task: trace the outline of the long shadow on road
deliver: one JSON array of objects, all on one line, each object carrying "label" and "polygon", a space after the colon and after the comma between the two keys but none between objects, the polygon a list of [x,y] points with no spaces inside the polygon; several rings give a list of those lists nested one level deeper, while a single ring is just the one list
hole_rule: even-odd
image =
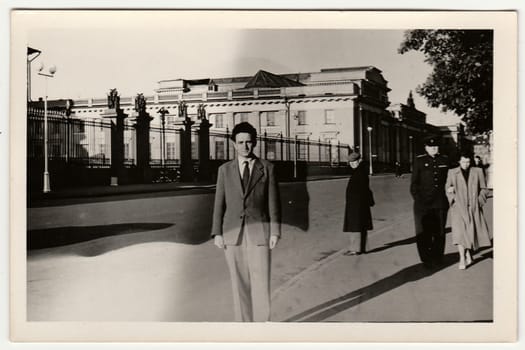
[{"label": "long shadow on road", "polygon": [[[27,250],[33,250],[57,247],[78,243],[99,240],[99,242],[93,244],[88,247],[78,247],[73,250],[80,255],[85,256],[93,256],[102,254],[106,252],[134,244],[143,243],[158,240],[167,240],[166,234],[157,235],[152,232],[165,229],[174,226],[174,224],[168,223],[126,223],[119,224],[88,226],[72,226],[31,230],[28,231],[27,242]],[[174,235],[170,234],[169,240],[177,243],[192,244],[201,244],[209,239],[208,233],[204,234],[195,234],[195,232],[190,232],[187,234],[178,234]],[[141,238],[138,236],[129,236],[123,239],[118,239],[111,241],[100,241],[101,238],[117,236],[124,236],[143,232],[148,232],[152,233]]]},{"label": "long shadow on road", "polygon": [[[80,222],[76,225],[39,229],[28,229],[27,234],[27,250],[34,250],[74,245],[78,243],[89,242],[89,244],[69,247],[66,251],[83,256],[96,256],[114,250],[137,244],[162,241],[187,244],[200,244],[209,240],[211,231],[213,210],[213,197],[203,197],[197,201],[177,200],[173,202],[174,214],[170,219],[174,222],[146,223],[142,222],[99,225],[84,225]],[[302,182],[286,186],[281,188],[282,224],[296,227],[305,232],[309,230],[309,196],[306,183]],[[64,215],[62,211],[55,215]],[[180,213],[174,213],[179,208]],[[122,198],[129,199],[129,195]],[[35,224],[30,222],[28,226]]]},{"label": "long shadow on road", "polygon": [[[410,266],[399,271],[392,275],[344,295],[311,308],[287,319],[283,322],[321,322],[337,314],[392,290],[401,286],[406,283],[416,281],[427,277],[458,262],[458,253],[451,253],[445,255],[441,265],[432,269],[427,269],[420,263]],[[476,260],[477,263],[490,257],[491,256],[487,254]]]}]

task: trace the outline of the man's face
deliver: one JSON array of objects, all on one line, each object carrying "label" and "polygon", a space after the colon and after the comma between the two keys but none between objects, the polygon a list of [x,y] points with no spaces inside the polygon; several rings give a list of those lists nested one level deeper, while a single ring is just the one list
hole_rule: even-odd
[{"label": "man's face", "polygon": [[350,166],[354,169],[357,168],[358,164],[359,166],[359,160],[355,160],[357,161],[351,161],[349,162]]},{"label": "man's face", "polygon": [[439,147],[437,146],[425,146],[425,149],[427,153],[431,156],[435,156],[439,151]]},{"label": "man's face", "polygon": [[469,168],[471,162],[469,158],[463,157],[461,157],[459,162],[461,169],[465,170]]},{"label": "man's face", "polygon": [[251,156],[254,148],[255,146],[255,140],[252,140],[252,136],[248,133],[242,132],[240,133],[239,133],[235,136],[234,147],[238,155],[238,156],[242,157],[247,158]]}]

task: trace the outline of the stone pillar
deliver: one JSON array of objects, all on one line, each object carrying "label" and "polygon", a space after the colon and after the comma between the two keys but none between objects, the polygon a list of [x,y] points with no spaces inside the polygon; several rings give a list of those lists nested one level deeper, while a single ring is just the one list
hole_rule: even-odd
[{"label": "stone pillar", "polygon": [[198,177],[200,181],[207,181],[211,180],[211,175],[210,158],[209,160],[210,152],[210,143],[209,130],[212,125],[206,117],[206,113],[203,104],[199,109],[199,117],[201,121],[199,127],[199,149],[198,147],[199,155],[199,175]]},{"label": "stone pillar", "polygon": [[137,115],[135,126],[136,134],[136,160],[138,172],[139,177],[141,182],[146,183],[151,182],[150,157],[150,142],[149,137],[150,127],[150,123],[153,118],[146,112],[142,112]]},{"label": "stone pillar", "polygon": [[111,118],[111,175],[110,184],[116,187],[119,183],[119,178],[122,179],[124,175],[124,119],[128,116],[119,108],[108,108],[100,115],[104,118]]},{"label": "stone pillar", "polygon": [[180,167],[181,175],[181,181],[185,182],[189,182],[193,181],[194,177],[193,167],[192,160],[192,144],[191,140],[192,132],[192,126],[195,122],[190,119],[187,114],[187,106],[183,100],[179,106],[179,117],[183,117],[184,119],[182,122],[176,123],[181,126],[180,141],[180,153],[181,169]]}]

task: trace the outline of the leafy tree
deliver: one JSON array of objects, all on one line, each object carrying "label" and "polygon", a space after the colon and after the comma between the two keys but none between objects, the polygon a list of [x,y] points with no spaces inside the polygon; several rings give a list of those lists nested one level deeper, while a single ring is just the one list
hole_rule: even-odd
[{"label": "leafy tree", "polygon": [[416,91],[426,99],[430,106],[439,107],[444,111],[453,111],[465,122],[467,131],[473,134],[483,133],[492,130],[493,106],[493,30],[410,30],[405,32],[403,41],[400,46],[398,52],[402,54],[412,50],[422,52],[425,56],[425,61],[433,67],[433,71],[427,78],[426,82],[417,87]]}]

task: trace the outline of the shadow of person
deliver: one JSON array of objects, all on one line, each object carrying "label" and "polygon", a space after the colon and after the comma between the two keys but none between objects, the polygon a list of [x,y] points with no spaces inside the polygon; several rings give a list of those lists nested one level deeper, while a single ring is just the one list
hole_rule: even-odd
[{"label": "shadow of person", "polygon": [[458,259],[456,253],[451,253],[444,256],[442,264],[432,269],[427,269],[420,263],[405,268],[392,275],[375,282],[339,297],[328,301],[288,318],[283,322],[321,322],[339,313],[379,296],[403,285],[411,282],[426,278],[439,271],[456,263]]},{"label": "shadow of person", "polygon": [[399,246],[406,245],[408,245],[416,243],[416,237],[414,236],[409,238],[408,238],[389,243],[387,243],[380,247],[378,247],[368,251],[367,254],[370,254],[379,252],[392,248]]},{"label": "shadow of person", "polygon": [[[367,254],[370,254],[379,252],[395,247],[404,245],[408,245],[416,243],[416,238],[417,237],[414,236],[400,240],[384,244],[383,246],[379,247],[373,249],[368,251]],[[445,234],[451,233],[450,227],[445,229]]]},{"label": "shadow of person", "polygon": [[69,226],[41,229],[27,230],[27,249],[30,250],[50,248],[73,244],[97,239],[105,237],[120,235],[126,235],[139,232],[159,230],[167,228],[173,225],[169,223],[126,223],[122,224],[99,225],[91,226]]}]

